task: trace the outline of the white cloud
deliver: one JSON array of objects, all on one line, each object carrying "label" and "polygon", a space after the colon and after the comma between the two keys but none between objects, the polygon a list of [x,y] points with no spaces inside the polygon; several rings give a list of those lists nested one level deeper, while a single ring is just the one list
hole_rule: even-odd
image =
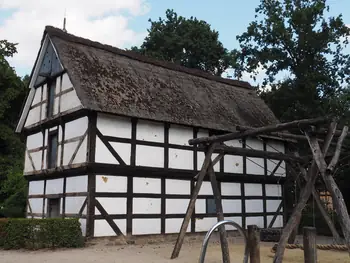
[{"label": "white cloud", "polygon": [[148,12],[150,7],[146,0],[59,0],[46,0],[42,1],[34,0],[2,0],[0,3],[0,9],[4,11],[8,10],[11,14],[0,26],[0,33],[1,39],[6,39],[11,42],[18,43],[18,52],[14,57],[10,59],[10,63],[17,68],[27,68],[30,70],[33,65],[39,49],[44,27],[50,25],[57,27],[62,28],[64,15],[66,12],[67,22],[66,27],[68,32],[79,36],[122,48],[132,45],[140,44],[146,35],[146,28],[144,32],[136,32],[128,27],[129,20],[134,17],[142,15]]}]

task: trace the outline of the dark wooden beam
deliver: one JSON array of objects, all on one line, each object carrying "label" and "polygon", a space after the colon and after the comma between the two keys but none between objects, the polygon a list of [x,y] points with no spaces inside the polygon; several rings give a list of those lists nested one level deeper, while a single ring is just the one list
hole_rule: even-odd
[{"label": "dark wooden beam", "polygon": [[282,123],[261,127],[248,130],[244,132],[234,132],[223,135],[214,136],[198,138],[189,140],[189,144],[191,145],[204,143],[219,142],[223,142],[229,140],[238,139],[248,137],[257,136],[257,135],[269,133],[277,131],[286,130],[293,127],[299,127],[305,125],[310,125],[324,123],[328,121],[328,118],[322,118],[308,119],[298,120],[286,123]]},{"label": "dark wooden beam", "polygon": [[240,156],[253,157],[264,158],[278,160],[282,160],[294,162],[303,163],[307,162],[311,159],[307,157],[299,157],[292,155],[285,154],[277,152],[272,152],[257,150],[249,149],[245,148],[235,147],[223,145],[216,146],[216,150],[223,152],[221,153],[240,155]]}]

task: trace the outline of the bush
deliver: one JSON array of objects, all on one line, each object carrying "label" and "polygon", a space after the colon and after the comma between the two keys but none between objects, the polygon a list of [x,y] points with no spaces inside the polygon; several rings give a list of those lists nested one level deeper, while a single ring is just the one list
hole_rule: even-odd
[{"label": "bush", "polygon": [[0,246],[2,246],[6,249],[12,249],[27,248],[31,249],[40,248],[73,247],[82,247],[84,243],[79,222],[78,219],[11,219],[0,221]]}]

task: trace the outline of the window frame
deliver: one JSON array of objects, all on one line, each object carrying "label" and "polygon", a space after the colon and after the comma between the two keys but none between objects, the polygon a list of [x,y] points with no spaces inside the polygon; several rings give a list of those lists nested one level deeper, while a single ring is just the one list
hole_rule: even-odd
[{"label": "window frame", "polygon": [[[61,198],[47,198],[47,218],[59,218],[61,213],[60,214],[61,206]],[[52,200],[57,200],[58,202],[57,209],[58,207],[58,216],[56,217],[51,216],[51,213],[50,208],[52,207],[50,201]]]},{"label": "window frame", "polygon": [[[52,169],[57,167],[58,150],[59,142],[58,133],[58,129],[51,131],[48,133],[47,154],[47,169]],[[52,142],[52,138],[55,137],[56,137],[56,148],[55,157],[55,161],[53,165],[52,167],[51,165],[53,160],[52,159],[52,149],[53,151]]]},{"label": "window frame", "polygon": [[47,102],[46,113],[46,117],[49,118],[53,116],[54,114],[55,97],[57,82],[57,78],[51,78],[46,81],[47,86]]},{"label": "window frame", "polygon": [[[206,213],[209,214],[216,214],[216,205],[215,198],[206,198]],[[214,205],[214,209],[213,211],[211,206],[210,208],[210,205]]]}]

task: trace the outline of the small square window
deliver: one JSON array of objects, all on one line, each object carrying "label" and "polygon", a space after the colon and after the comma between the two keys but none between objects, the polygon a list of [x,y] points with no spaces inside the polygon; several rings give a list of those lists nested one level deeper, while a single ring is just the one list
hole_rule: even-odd
[{"label": "small square window", "polygon": [[57,163],[58,142],[58,132],[57,131],[49,133],[48,140],[48,149],[47,156],[48,168],[55,168]]},{"label": "small square window", "polygon": [[213,214],[217,213],[216,212],[216,206],[215,199],[206,199],[206,213]]}]

